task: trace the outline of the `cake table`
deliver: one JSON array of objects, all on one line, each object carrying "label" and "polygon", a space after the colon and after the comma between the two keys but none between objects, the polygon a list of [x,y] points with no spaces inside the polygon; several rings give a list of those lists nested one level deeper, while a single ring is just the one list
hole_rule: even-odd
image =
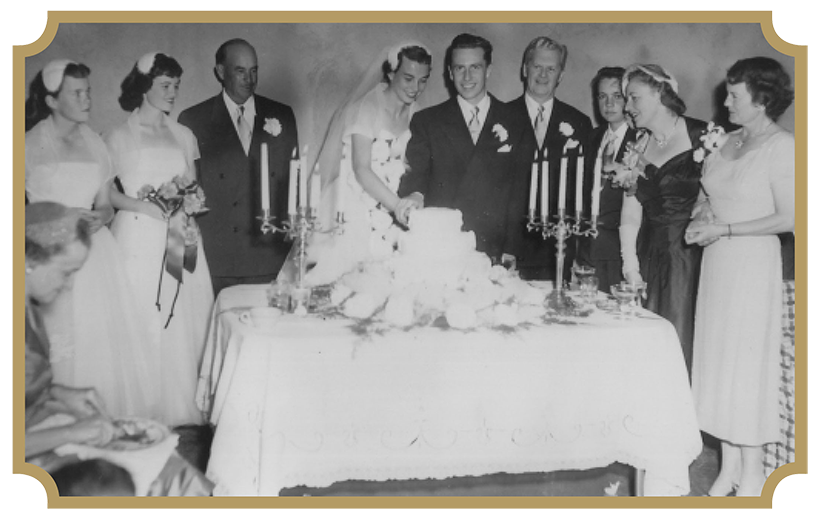
[{"label": "cake table", "polygon": [[621,461],[645,473],[644,495],[686,495],[689,491],[688,468],[702,447],[687,375],[676,333],[670,323],[644,310],[630,320],[596,310],[591,316],[504,330],[465,331],[427,327],[369,335],[358,332],[343,321],[287,315],[275,320],[253,323],[239,317],[250,307],[266,305],[265,285],[245,285],[222,290],[215,306],[198,388],[198,404],[216,428],[207,474],[216,484],[214,495],[247,496],[277,496],[281,489],[301,485],[324,487],[337,481],[439,478],[594,468]]}]

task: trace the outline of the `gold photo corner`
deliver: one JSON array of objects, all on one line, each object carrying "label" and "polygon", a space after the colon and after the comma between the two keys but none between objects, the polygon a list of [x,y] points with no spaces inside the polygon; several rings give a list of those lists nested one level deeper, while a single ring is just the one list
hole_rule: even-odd
[{"label": "gold photo corner", "polygon": [[[808,46],[808,11],[772,11],[772,25],[776,34],[784,41],[793,45]],[[12,11],[12,46],[26,45],[36,42],[45,31],[48,23],[48,13],[44,11]],[[807,508],[808,492],[808,474],[790,474],[781,480],[775,488],[772,498],[772,508]],[[48,494],[42,483],[34,477],[24,474],[12,474],[12,508],[47,508]]]}]

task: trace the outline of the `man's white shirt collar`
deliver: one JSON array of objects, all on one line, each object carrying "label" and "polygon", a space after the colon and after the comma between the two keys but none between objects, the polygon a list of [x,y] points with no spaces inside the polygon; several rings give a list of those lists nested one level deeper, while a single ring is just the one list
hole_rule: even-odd
[{"label": "man's white shirt collar", "polygon": [[478,120],[482,129],[487,116],[491,102],[491,97],[486,91],[481,101],[475,105],[465,100],[459,95],[457,95],[457,100],[466,124],[469,125],[469,122],[472,118],[474,107],[479,106]]},{"label": "man's white shirt collar", "polygon": [[[531,97],[529,93],[525,93],[525,102],[530,120],[534,129],[535,125],[535,120],[538,114],[539,107],[543,105]],[[544,114],[545,122],[549,123],[554,104],[554,96],[543,104],[544,108]]]},{"label": "man's white shirt collar", "polygon": [[[233,101],[224,89],[222,92],[224,101],[235,127],[237,123],[237,116],[240,105]],[[251,95],[242,106],[244,106],[244,116],[251,126],[253,126],[254,119],[256,115],[255,104],[255,99],[254,95]]]},{"label": "man's white shirt collar", "polygon": [[628,129],[628,125],[625,121],[616,131],[612,131],[610,126],[607,124],[607,129],[605,133],[601,142],[601,151],[612,134],[614,136],[614,145],[616,150],[619,149],[622,142]]}]

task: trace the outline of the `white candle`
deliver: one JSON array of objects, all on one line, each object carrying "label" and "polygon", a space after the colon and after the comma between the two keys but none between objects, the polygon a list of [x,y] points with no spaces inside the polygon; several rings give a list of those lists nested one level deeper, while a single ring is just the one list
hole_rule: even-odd
[{"label": "white candle", "polygon": [[321,181],[318,164],[317,164],[311,177],[310,196],[310,207],[314,209],[314,215],[318,210],[320,199]]},{"label": "white candle", "polygon": [[299,207],[303,208],[307,208],[307,179],[308,175],[307,164],[307,152],[308,148],[305,144],[300,160],[299,189],[298,188],[299,202]]},{"label": "white candle", "polygon": [[564,154],[561,159],[560,168],[558,203],[558,211],[559,215],[563,215],[565,213],[566,205],[567,177],[567,173],[568,157]]},{"label": "white candle", "polygon": [[536,202],[538,186],[538,170],[537,153],[536,157],[532,165],[531,174],[531,179],[529,197],[529,210],[528,214],[530,218],[534,218],[536,206]]},{"label": "white candle", "polygon": [[583,189],[584,167],[584,161],[583,148],[579,145],[579,155],[577,160],[576,173],[576,201],[575,205],[576,213],[580,218],[583,208]]},{"label": "white candle", "polygon": [[542,220],[546,222],[549,218],[549,164],[545,157],[541,164],[541,192],[540,209]]},{"label": "white candle", "polygon": [[269,211],[270,207],[269,167],[268,156],[268,147],[267,143],[261,143],[260,158],[261,166],[260,170],[261,184],[261,202],[263,211]]},{"label": "white candle", "polygon": [[592,191],[591,208],[591,217],[597,217],[599,213],[600,200],[601,182],[602,160],[601,154],[599,153],[595,160]]},{"label": "white candle", "polygon": [[296,198],[298,178],[298,173],[299,163],[296,157],[297,148],[294,148],[292,158],[290,162],[288,192],[288,215],[296,215]]}]

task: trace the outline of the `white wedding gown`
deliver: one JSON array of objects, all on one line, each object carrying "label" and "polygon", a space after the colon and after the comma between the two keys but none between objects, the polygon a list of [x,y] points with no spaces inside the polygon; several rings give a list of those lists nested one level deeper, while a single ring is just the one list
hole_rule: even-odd
[{"label": "white wedding gown", "polygon": [[[197,260],[194,272],[183,271],[183,281],[180,285],[164,268],[163,260],[166,246],[167,223],[143,214],[120,210],[112,225],[112,230],[124,253],[125,264],[135,286],[137,299],[141,307],[147,310],[151,340],[148,346],[151,365],[149,383],[155,387],[159,395],[150,415],[163,423],[174,425],[202,422],[202,416],[195,402],[195,394],[210,314],[214,299],[208,266],[200,238],[197,248]],[[183,144],[176,140],[163,147],[142,147],[131,126],[132,121],[114,130],[107,139],[117,175],[127,196],[136,197],[139,190],[147,184],[156,188],[177,176],[185,174],[197,152],[194,137],[178,127],[174,127],[177,134],[189,138]]]},{"label": "white wedding gown", "polygon": [[[372,139],[371,158],[371,168],[380,180],[395,193],[406,170],[405,161],[405,150],[410,137],[409,128],[396,136],[389,128],[385,107],[387,85],[383,83],[375,87],[350,108],[352,115],[351,121],[344,130],[342,140],[343,145],[339,176],[323,189],[322,213],[326,222],[328,217],[334,215],[340,199],[345,218],[344,233],[336,235],[317,235],[310,245],[309,255],[316,264],[306,277],[309,285],[321,285],[331,282],[363,261],[383,259],[392,253],[403,230],[393,221],[393,216],[362,188],[356,179],[352,163],[352,135],[361,135]],[[411,105],[410,117],[415,105]]]}]

